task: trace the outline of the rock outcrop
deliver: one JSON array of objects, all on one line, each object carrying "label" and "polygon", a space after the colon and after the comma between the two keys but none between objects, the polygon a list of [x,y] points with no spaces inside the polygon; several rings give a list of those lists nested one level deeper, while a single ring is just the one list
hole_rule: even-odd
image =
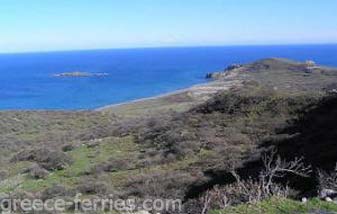
[{"label": "rock outcrop", "polygon": [[226,73],[232,71],[233,71],[242,67],[244,65],[238,64],[232,64],[228,66],[223,70],[225,71],[219,72],[215,72],[207,73],[206,76],[207,79],[218,79],[222,77],[226,76]]}]

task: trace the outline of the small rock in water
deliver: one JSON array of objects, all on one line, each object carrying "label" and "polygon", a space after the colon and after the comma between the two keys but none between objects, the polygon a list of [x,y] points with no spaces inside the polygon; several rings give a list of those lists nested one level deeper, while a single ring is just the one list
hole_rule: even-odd
[{"label": "small rock in water", "polygon": [[77,71],[73,72],[66,72],[52,75],[55,77],[102,77],[110,75],[107,73],[96,73],[84,72]]}]

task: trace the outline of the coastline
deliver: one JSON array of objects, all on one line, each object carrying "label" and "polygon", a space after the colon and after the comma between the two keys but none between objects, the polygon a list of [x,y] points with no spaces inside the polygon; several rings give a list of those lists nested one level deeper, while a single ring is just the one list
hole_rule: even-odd
[{"label": "coastline", "polygon": [[105,105],[101,107],[95,108],[94,111],[102,111],[110,108],[123,106],[124,105],[132,104],[140,102],[153,100],[163,98],[170,96],[176,95],[184,93],[189,92],[194,88],[199,87],[204,87],[217,80],[210,80],[210,81],[203,83],[195,84],[191,86],[185,88],[179,89],[172,91],[152,96],[146,97],[128,101],[123,102],[114,104]]},{"label": "coastline", "polygon": [[[310,49],[310,56],[306,55],[308,47],[302,48],[296,47],[296,53],[294,47],[285,47],[285,53],[278,48],[263,49],[257,48],[238,49],[234,47],[228,49],[219,47],[214,49],[188,49],[169,51],[161,50],[162,55],[150,50],[133,53],[117,54],[113,51],[101,53],[102,58],[90,51],[84,55],[80,55],[76,52],[68,55],[58,54],[47,56],[53,61],[62,58],[60,67],[56,69],[49,67],[44,59],[45,55],[37,56],[26,56],[22,59],[14,57],[8,61],[8,65],[19,65],[13,70],[2,69],[1,78],[4,83],[1,88],[2,101],[0,103],[1,110],[22,110],[73,111],[105,109],[105,107],[119,105],[167,95],[183,90],[196,84],[205,84],[204,77],[208,72],[220,70],[233,63],[245,64],[267,57],[287,57],[293,61],[310,59],[327,66],[337,66],[336,47],[329,47],[326,54],[330,57],[319,55],[321,48],[316,47]],[[121,66],[121,70],[113,63],[102,59],[116,57],[114,61],[118,62],[125,57],[127,67]],[[80,72],[88,72],[93,73],[107,72],[111,75],[105,78],[89,77],[83,78],[89,74]],[[143,61],[144,56],[153,56],[155,64],[151,65],[149,60],[142,63],[132,63],[136,60]],[[182,57],[176,63],[172,63],[172,59],[168,56],[178,55]],[[32,65],[26,68],[22,65],[21,61],[31,60]],[[75,77],[53,78],[53,74],[61,74]],[[226,51],[237,51],[235,55],[226,55]],[[153,69],[158,69],[155,75],[150,75]],[[14,78],[13,73],[17,73],[18,78]],[[248,50],[255,54],[247,55]],[[34,67],[38,61],[40,67]],[[20,75],[25,75],[24,82]],[[164,83],[169,76],[169,82]],[[206,50],[209,55],[203,54]],[[88,68],[84,65],[89,62]],[[158,90],[153,91],[152,86]],[[96,66],[101,67],[96,70]]]},{"label": "coastline", "polygon": [[[305,62],[293,61],[282,58],[267,58],[232,69],[225,72],[215,72],[212,74],[220,74],[217,78],[212,79],[207,82],[193,85],[189,87],[162,94],[110,105],[103,106],[93,110],[96,111],[110,111],[124,114],[127,110],[129,115],[135,115],[139,112],[149,114],[158,113],[162,113],[169,110],[179,111],[187,109],[194,106],[199,103],[203,102],[219,92],[228,90],[232,88],[237,88],[243,86],[248,81],[254,82],[267,85],[272,82],[277,78],[289,79],[289,75],[293,75],[292,69],[296,69],[301,72],[299,76],[293,76],[300,79],[296,82],[301,82],[305,81],[309,82],[314,80],[314,77],[322,75],[320,74],[326,72],[330,73],[337,70],[333,67],[317,65],[313,66],[307,65],[307,61]],[[273,90],[282,91],[289,93],[295,93],[299,86],[296,83],[292,84],[287,83],[287,84],[275,82],[273,85]],[[270,67],[273,67],[273,74],[266,75]],[[313,77],[308,79],[308,76],[312,76]]]},{"label": "coastline", "polygon": [[111,108],[118,107],[125,105],[127,105],[136,103],[140,102],[153,100],[166,97],[168,96],[175,95],[186,92],[188,92],[191,87],[198,86],[196,85],[195,85],[188,88],[175,90],[170,92],[163,93],[158,95],[147,97],[137,99],[123,102],[119,103],[106,105],[101,107],[95,108],[94,111],[103,111]]},{"label": "coastline", "polygon": [[[229,70],[224,73],[221,71],[214,71],[210,73],[218,73],[219,72],[225,74],[220,78],[212,78],[203,83],[195,84],[188,87],[157,95],[138,99],[115,104],[107,105],[94,109],[94,111],[103,111],[125,106],[130,105],[134,105],[140,103],[153,101],[161,99],[169,98],[175,96],[177,96],[185,94],[194,101],[190,101],[194,103],[199,103],[200,101],[204,101],[208,99],[213,95],[220,91],[224,91],[228,90],[233,87],[237,87],[242,86],[243,82],[242,78],[238,78],[239,71],[244,67],[240,68]],[[205,77],[207,80],[206,75],[209,73],[205,73]]]},{"label": "coastline", "polygon": [[120,103],[103,106],[98,108],[94,109],[94,111],[99,112],[108,112],[129,117],[133,117],[141,115],[147,115],[162,114],[169,111],[174,111],[178,112],[185,111],[207,100],[220,91],[225,91],[230,89],[234,87],[239,87],[243,85],[243,81],[236,78],[236,75],[228,75],[227,77],[219,80],[214,79],[209,81],[205,83],[196,84],[189,87],[157,95],[129,101]]}]

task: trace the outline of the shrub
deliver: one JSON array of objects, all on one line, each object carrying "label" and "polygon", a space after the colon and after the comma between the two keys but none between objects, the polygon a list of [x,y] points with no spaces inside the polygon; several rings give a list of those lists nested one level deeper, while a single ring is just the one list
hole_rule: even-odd
[{"label": "shrub", "polygon": [[63,186],[59,184],[55,185],[52,186],[48,188],[41,192],[41,198],[44,200],[53,198],[58,197],[62,197],[74,195],[70,190],[68,190]]},{"label": "shrub", "polygon": [[35,179],[45,179],[49,174],[49,172],[45,169],[36,164],[33,165],[33,166],[28,169],[28,172],[30,176],[31,177]]},{"label": "shrub", "polygon": [[78,185],[76,189],[80,192],[84,194],[104,194],[107,192],[107,188],[108,189],[106,184],[102,182],[98,182],[94,180],[90,179],[86,179],[82,181],[82,184]]},{"label": "shrub", "polygon": [[320,169],[318,172],[319,190],[319,196],[324,199],[327,197],[331,197],[333,198],[337,197],[337,164],[335,170],[329,173]]},{"label": "shrub", "polygon": [[68,152],[74,150],[76,147],[74,145],[70,144],[67,144],[62,146],[62,151],[64,152]]},{"label": "shrub", "polygon": [[92,172],[96,174],[96,173],[109,172],[114,172],[119,171],[132,169],[132,165],[131,160],[126,158],[124,159],[111,158],[107,161],[103,163],[95,165],[91,171]]},{"label": "shrub", "polygon": [[148,174],[143,174],[130,178],[128,184],[130,191],[127,195],[138,196],[144,198],[163,198],[167,199],[171,198],[176,199],[183,199],[185,192],[189,185],[190,185],[196,181],[202,181],[202,178],[193,176],[187,173],[176,171],[171,172],[155,172]]},{"label": "shrub", "polygon": [[62,152],[54,150],[54,151],[44,148],[40,149],[32,150],[27,150],[20,152],[13,157],[12,161],[16,162],[21,161],[32,161],[37,163],[42,167],[50,171],[56,170],[60,170],[65,168],[73,162],[72,159]]},{"label": "shrub", "polygon": [[7,176],[8,173],[6,171],[2,171],[1,169],[0,174],[0,181],[4,180]]},{"label": "shrub", "polygon": [[243,181],[238,174],[234,171],[232,173],[236,180],[236,182],[222,187],[215,186],[212,190],[209,190],[199,198],[199,203],[202,204],[202,213],[206,213],[210,208],[215,209],[223,209],[229,206],[245,203],[255,203],[274,196],[279,197],[289,197],[290,192],[288,187],[277,183],[275,179],[284,178],[288,173],[300,176],[307,177],[311,171],[311,167],[306,167],[301,159],[296,159],[290,162],[283,161],[278,155],[276,158],[276,152],[272,151],[269,157],[266,155],[262,157],[263,167],[258,178],[249,178]]}]

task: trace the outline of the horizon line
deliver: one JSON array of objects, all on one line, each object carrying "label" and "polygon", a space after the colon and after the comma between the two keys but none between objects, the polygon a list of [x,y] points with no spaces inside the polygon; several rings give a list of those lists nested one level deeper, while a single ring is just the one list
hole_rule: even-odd
[{"label": "horizon line", "polygon": [[42,51],[37,50],[17,51],[19,52],[13,51],[15,52],[0,52],[0,55],[9,55],[32,54],[54,53],[71,52],[82,52],[97,51],[120,50],[130,50],[153,49],[163,49],[186,48],[200,48],[223,47],[245,47],[243,46],[251,47],[258,46],[262,47],[275,46],[310,46],[337,45],[337,42],[329,42],[325,43],[286,43],[264,44],[236,44],[228,45],[230,44],[208,45],[189,45],[155,46],[150,46],[120,47],[98,48],[90,48],[66,49],[62,49],[40,50]]}]

